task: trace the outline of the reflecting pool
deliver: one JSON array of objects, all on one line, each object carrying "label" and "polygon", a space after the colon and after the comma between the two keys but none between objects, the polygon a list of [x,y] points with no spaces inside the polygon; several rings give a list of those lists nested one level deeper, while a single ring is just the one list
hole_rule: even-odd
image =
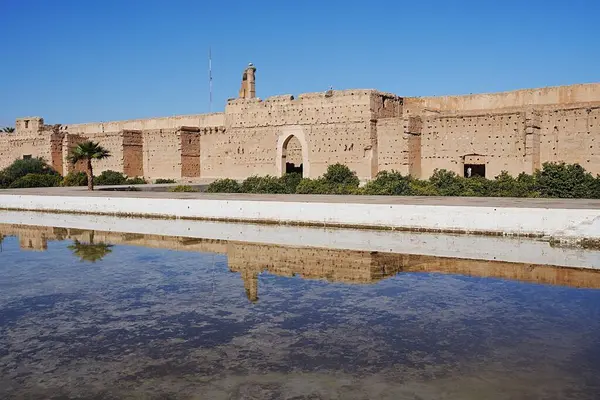
[{"label": "reflecting pool", "polygon": [[262,244],[245,241],[234,241],[0,224],[0,398],[40,399],[534,399],[598,399],[600,387],[600,272],[593,270],[421,255]]}]

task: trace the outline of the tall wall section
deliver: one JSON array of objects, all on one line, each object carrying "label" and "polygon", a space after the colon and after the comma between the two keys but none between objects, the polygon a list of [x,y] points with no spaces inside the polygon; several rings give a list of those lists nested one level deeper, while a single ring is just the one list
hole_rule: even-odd
[{"label": "tall wall section", "polygon": [[200,133],[200,128],[195,128],[181,127],[178,133],[178,140],[180,144],[181,160],[181,177],[186,178],[197,178],[201,176],[200,152],[201,148]]},{"label": "tall wall section", "polygon": [[224,113],[204,114],[99,123],[48,126],[40,117],[19,118],[16,122],[16,133],[0,133],[0,168],[4,168],[16,159],[28,156],[44,158],[63,175],[82,166],[68,166],[66,156],[70,148],[86,139],[98,141],[112,153],[112,157],[95,163],[96,174],[108,169],[120,171],[130,176],[191,180],[203,178],[243,178],[253,175],[280,175],[285,172],[286,161],[302,168],[305,177],[321,176],[332,163],[342,163],[354,170],[362,180],[373,178],[381,170],[394,170],[422,178],[428,178],[435,169],[448,169],[462,175],[467,165],[485,166],[485,176],[491,179],[504,170],[514,175],[524,172],[532,173],[546,161],[578,163],[594,174],[600,174],[600,83],[487,94],[414,98],[404,98],[371,90],[350,90],[303,94],[295,98],[289,95],[271,97],[263,101],[255,98],[229,100]]},{"label": "tall wall section", "polygon": [[177,128],[164,129],[143,130],[143,164],[144,176],[154,178],[179,179],[181,176],[181,144],[177,139]]},{"label": "tall wall section", "polygon": [[287,144],[290,136],[296,136],[303,147],[303,171],[305,176],[316,177],[324,173],[328,165],[339,162],[347,165],[362,178],[371,178],[376,172],[377,137],[375,120],[380,116],[401,114],[401,103],[398,97],[379,93],[371,90],[351,90],[304,94],[295,99],[289,95],[272,97],[262,101],[258,99],[241,99],[228,101],[225,114],[225,133],[202,138],[202,162],[204,176],[215,177],[224,174],[228,177],[239,178],[254,174],[263,175],[278,175],[282,173],[281,147]]},{"label": "tall wall section", "polygon": [[486,177],[494,177],[504,170],[514,175],[526,170],[525,161],[525,116],[523,112],[489,113],[472,113],[450,114],[428,117],[424,118],[421,139],[421,172],[423,177],[429,177],[435,169],[447,169],[463,176],[465,164],[481,164],[486,166]]},{"label": "tall wall section", "polygon": [[144,176],[143,159],[143,132],[139,130],[123,130],[122,135],[123,169],[124,174],[131,177],[139,177]]},{"label": "tall wall section", "polygon": [[595,104],[556,108],[552,109],[545,109],[539,112],[539,119],[540,123],[539,130],[539,149],[541,161],[578,163],[594,174],[600,174],[600,101]]},{"label": "tall wall section", "polygon": [[[420,152],[421,170],[420,177],[428,178],[437,167],[447,169],[463,175],[465,164],[485,164],[485,176],[492,179],[504,170],[515,176],[522,172],[531,173],[540,168],[544,162],[557,162],[578,163],[594,174],[600,173],[600,150],[597,146],[597,138],[600,131],[598,120],[600,104],[600,84],[587,84],[488,94],[404,99],[404,118],[418,116],[423,119]],[[386,131],[389,142],[399,151],[408,151],[408,143],[399,139],[403,129],[391,121]],[[391,166],[405,165],[407,156],[393,163],[393,157],[387,160]],[[385,141],[386,137],[382,136],[379,141]]]},{"label": "tall wall section", "polygon": [[[222,131],[222,127],[201,128],[193,126],[182,126],[177,128],[169,129],[147,130],[142,131],[142,151],[144,177],[154,179],[158,178],[192,180],[203,177],[201,160],[203,141],[206,142],[203,137],[209,135],[213,132]],[[216,150],[209,148],[205,152],[213,152]]]},{"label": "tall wall section", "polygon": [[95,174],[99,174],[103,171],[108,170],[118,171],[122,172],[124,168],[123,157],[124,159],[123,148],[123,137],[122,132],[104,132],[106,133],[84,134],[89,139],[98,142],[111,153],[111,157],[101,160],[94,160]]},{"label": "tall wall section", "polygon": [[[124,136],[123,132],[110,132],[91,134],[86,135],[82,134],[67,133],[63,129],[57,137],[63,137],[61,150],[62,154],[61,168],[55,168],[65,175],[70,171],[81,172],[85,171],[85,166],[82,162],[74,166],[70,165],[67,158],[70,151],[79,144],[87,140],[91,140],[99,143],[110,152],[111,156],[105,159],[93,161],[94,170],[94,174],[97,175],[106,170],[110,170],[123,172],[125,168],[124,157],[125,157]],[[58,154],[58,147],[60,142],[57,141],[51,144]]]},{"label": "tall wall section", "polygon": [[[109,150],[113,156],[104,160],[95,162],[95,173],[98,174],[106,170],[114,170],[122,172],[129,176],[143,176],[150,179],[165,178],[169,179],[192,178],[200,178],[200,129],[215,124],[223,125],[224,113],[214,113],[149,119],[143,120],[115,121],[103,123],[61,125],[60,134],[82,139],[71,141],[75,143],[84,139],[96,141]],[[66,162],[66,154],[69,149],[65,149],[62,162]]]},{"label": "tall wall section", "polygon": [[405,117],[385,118],[377,121],[378,161],[378,171],[396,171],[406,175],[410,175],[414,177],[420,177],[421,171],[421,140],[422,122],[421,117],[415,116]]},{"label": "tall wall section", "polygon": [[[87,138],[83,136],[75,134],[70,134],[64,133],[62,144],[60,149],[62,154],[62,165],[63,167],[62,174],[66,175],[71,172],[86,172],[86,163],[83,159],[74,164],[72,164],[68,161],[68,157],[71,150],[81,143],[87,140]],[[98,169],[93,172],[98,174]]]}]

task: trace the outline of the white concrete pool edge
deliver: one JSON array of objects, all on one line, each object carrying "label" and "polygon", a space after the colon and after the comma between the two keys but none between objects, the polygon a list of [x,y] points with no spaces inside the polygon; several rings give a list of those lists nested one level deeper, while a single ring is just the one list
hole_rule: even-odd
[{"label": "white concrete pool edge", "polygon": [[156,198],[96,197],[73,196],[13,195],[0,195],[0,209],[118,215],[147,216],[249,222],[255,222],[347,227],[363,227],[450,232],[552,237],[559,240],[574,241],[584,239],[600,240],[600,209],[496,207],[440,205],[345,203],[274,201]]},{"label": "white concrete pool edge", "polygon": [[61,214],[34,212],[0,211],[0,223],[34,226],[41,226],[115,232],[172,236],[257,243],[287,246],[299,246],[362,251],[373,251],[493,261],[499,261],[572,267],[600,269],[600,251],[585,250],[574,248],[552,247],[546,242],[525,238],[509,238],[494,236],[479,236],[375,230],[362,230],[274,225],[247,224],[203,221],[130,218],[102,215]]}]

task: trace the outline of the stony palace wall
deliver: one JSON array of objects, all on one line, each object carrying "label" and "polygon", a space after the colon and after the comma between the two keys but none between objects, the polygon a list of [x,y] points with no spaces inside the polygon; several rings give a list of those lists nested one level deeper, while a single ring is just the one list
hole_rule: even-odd
[{"label": "stony palace wall", "polygon": [[331,164],[341,162],[356,171],[361,179],[369,180],[382,170],[394,170],[421,178],[428,178],[436,168],[452,170],[462,175],[468,172],[492,178],[504,170],[513,175],[523,172],[532,173],[546,161],[578,163],[594,174],[600,174],[600,84],[586,84],[477,95],[412,98],[399,96],[374,90],[347,90],[272,97],[262,100],[255,97],[255,68],[251,65],[244,71],[239,97],[228,101],[223,113],[201,114],[103,123],[46,125],[41,117],[17,118],[15,132],[0,134],[0,169],[18,158],[42,156],[64,175],[75,168],[65,161],[70,148],[85,140],[96,141],[111,151],[113,156],[96,164],[96,172],[110,169],[149,179],[169,178],[188,183],[225,177],[239,179],[254,175],[281,175],[295,170],[307,177],[318,177]]}]

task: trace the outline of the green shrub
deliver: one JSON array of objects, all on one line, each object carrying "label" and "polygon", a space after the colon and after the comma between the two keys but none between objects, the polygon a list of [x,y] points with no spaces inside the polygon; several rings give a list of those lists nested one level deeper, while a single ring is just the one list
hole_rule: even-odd
[{"label": "green shrub", "polygon": [[427,180],[411,179],[409,184],[410,186],[411,194],[415,196],[440,196],[440,194],[436,187],[435,187]]},{"label": "green shrub", "polygon": [[301,194],[327,194],[329,190],[328,186],[323,179],[319,178],[320,179],[315,179],[303,178],[299,183],[296,189],[296,193]]},{"label": "green shrub", "polygon": [[521,173],[517,176],[516,181],[517,185],[513,194],[513,197],[540,197],[540,195],[536,188],[535,176],[524,173]]},{"label": "green shrub", "polygon": [[13,181],[11,180],[7,177],[3,175],[2,171],[0,171],[0,189],[8,188]]},{"label": "green shrub", "polygon": [[129,178],[126,180],[126,184],[132,185],[136,185],[147,184],[147,181],[141,177],[132,177],[134,178]]},{"label": "green shrub", "polygon": [[470,178],[465,178],[459,177],[462,190],[460,196],[475,197],[483,197],[490,196],[493,189],[493,181],[487,179],[479,176],[475,176]]},{"label": "green shrub", "polygon": [[17,179],[10,184],[10,188],[24,188],[47,187],[51,187],[60,186],[62,179],[61,175],[41,174],[28,174],[24,176]]},{"label": "green shrub", "polygon": [[363,188],[362,193],[369,195],[411,195],[412,193],[410,182],[410,178],[402,176],[399,172],[393,171],[390,172],[386,171],[382,171],[377,174],[375,179],[368,182]]},{"label": "green shrub", "polygon": [[346,165],[341,164],[337,163],[338,164],[329,165],[326,172],[322,177],[326,184],[333,186],[338,185],[346,185],[355,187],[359,187],[360,181],[355,172],[350,170]]},{"label": "green shrub", "polygon": [[127,182],[127,177],[123,174],[119,172],[110,170],[107,170],[102,172],[99,176],[95,177],[94,181],[95,185],[101,186],[102,185],[125,185]]},{"label": "green shrub", "polygon": [[169,184],[176,183],[176,181],[172,179],[164,179],[160,178],[155,180],[155,184]]},{"label": "green shrub", "polygon": [[350,195],[362,194],[362,189],[354,185],[346,184],[331,184],[327,182],[322,178],[315,179],[303,178],[296,188],[296,194],[327,194]]},{"label": "green shrub", "polygon": [[532,191],[535,190],[536,185],[535,181],[535,177],[534,175],[530,175],[523,172],[517,176],[517,182],[524,186],[523,187],[527,188]]},{"label": "green shrub", "polygon": [[168,189],[169,192],[199,192],[191,186],[187,185],[179,185]]},{"label": "green shrub", "polygon": [[459,176],[454,172],[443,169],[435,169],[433,174],[430,178],[429,181],[438,192],[442,196],[461,196],[464,192],[464,181],[466,179]]},{"label": "green shrub", "polygon": [[59,174],[41,158],[22,159],[17,159],[10,165],[1,171],[0,172],[0,188],[5,188],[10,187],[10,185],[18,179],[29,174],[46,175],[50,175],[59,176]]},{"label": "green shrub", "polygon": [[327,190],[325,194],[349,195],[354,195],[363,194],[363,190],[357,186],[349,184],[343,184],[331,185],[329,184],[325,186]]},{"label": "green shrub", "polygon": [[544,163],[542,169],[535,172],[535,186],[541,197],[572,198],[586,198],[595,197],[597,190],[597,180],[582,167],[578,164],[552,163]]},{"label": "green shrub", "polygon": [[214,181],[207,186],[206,192],[211,193],[240,193],[241,189],[240,184],[235,180],[227,178],[223,179],[219,179]]},{"label": "green shrub", "polygon": [[513,197],[516,190],[518,184],[517,180],[513,177],[506,171],[502,171],[498,176],[496,176],[491,186],[490,192],[490,196],[495,197]]},{"label": "green shrub", "polygon": [[242,183],[241,188],[241,192],[246,193],[264,193],[279,194],[286,193],[286,189],[279,179],[275,177],[267,175],[263,177],[256,176],[252,176],[246,179]]},{"label": "green shrub", "polygon": [[302,175],[299,173],[287,173],[279,179],[281,184],[285,187],[285,193],[289,193],[291,194],[296,193],[296,190],[299,184],[302,179]]},{"label": "green shrub", "polygon": [[591,190],[590,188],[589,198],[598,199],[600,199],[600,175],[597,175],[594,179],[594,180]]},{"label": "green shrub", "polygon": [[83,172],[72,172],[74,171],[70,172],[63,178],[61,186],[87,186],[87,174]]},{"label": "green shrub", "polygon": [[490,190],[488,195],[494,197],[537,197],[537,193],[535,191],[535,181],[533,176],[522,173],[516,178],[509,175],[505,170],[492,181],[490,181]]}]

